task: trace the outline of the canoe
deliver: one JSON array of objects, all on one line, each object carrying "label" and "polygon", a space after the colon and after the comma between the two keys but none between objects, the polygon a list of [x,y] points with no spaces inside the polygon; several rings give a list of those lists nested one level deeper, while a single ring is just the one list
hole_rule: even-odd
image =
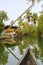
[{"label": "canoe", "polygon": [[18,65],[38,65],[35,57],[30,48],[29,47],[26,51],[26,52],[21,59],[17,64]]},{"label": "canoe", "polygon": [[12,38],[12,36],[8,35],[10,36],[6,36],[2,35],[0,36],[0,40],[3,40]]}]

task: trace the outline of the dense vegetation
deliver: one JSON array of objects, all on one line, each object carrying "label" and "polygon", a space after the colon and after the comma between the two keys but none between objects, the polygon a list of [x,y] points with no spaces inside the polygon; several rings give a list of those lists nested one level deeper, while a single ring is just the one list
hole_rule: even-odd
[{"label": "dense vegetation", "polygon": [[[38,32],[38,35],[43,35],[43,10],[42,13],[41,12],[39,16],[38,17],[37,13],[33,13],[29,11],[27,12],[26,13],[26,14],[22,20],[22,17],[19,18],[18,23],[20,29],[19,32],[21,29],[21,34],[28,34],[37,35]],[[7,16],[6,12],[2,11],[0,11],[0,30],[1,32],[4,28],[4,24],[3,21],[8,20],[8,16]]]},{"label": "dense vegetation", "polygon": [[[27,34],[37,35],[37,34],[41,36],[43,36],[43,11],[41,12],[39,16],[38,15],[37,13],[32,13],[31,10],[27,10],[25,13],[25,16],[20,16],[18,20],[17,18],[19,28],[21,29],[17,31],[20,31],[21,30],[20,34],[24,34],[22,35]],[[0,30],[1,32],[4,28],[4,23],[2,22],[8,20],[8,17],[6,12],[4,11],[0,11]],[[32,6],[34,6],[35,2],[35,0],[26,0],[29,2],[32,2]],[[11,26],[13,26],[13,22],[15,21],[11,21]],[[41,0],[36,0],[38,2],[43,1]]]},{"label": "dense vegetation", "polygon": [[0,32],[4,29],[4,25],[3,21],[9,20],[8,19],[8,17],[6,12],[2,10],[1,12],[0,10]]}]

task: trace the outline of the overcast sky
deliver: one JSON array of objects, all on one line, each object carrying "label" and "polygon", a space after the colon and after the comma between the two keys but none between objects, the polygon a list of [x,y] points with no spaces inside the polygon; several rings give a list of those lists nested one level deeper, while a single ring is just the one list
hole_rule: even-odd
[{"label": "overcast sky", "polygon": [[[7,23],[8,25],[8,22],[12,20],[15,20],[19,15],[20,17],[20,14],[26,10],[29,6],[29,3],[28,5],[26,0],[0,0],[0,10],[4,10],[8,13],[9,19],[9,21],[8,20]],[[43,2],[41,2],[38,4],[34,4],[36,5],[32,8],[32,12],[37,12],[41,10],[42,10],[41,5],[40,7],[41,3],[43,3]],[[31,4],[30,3],[30,5],[31,5]]]}]

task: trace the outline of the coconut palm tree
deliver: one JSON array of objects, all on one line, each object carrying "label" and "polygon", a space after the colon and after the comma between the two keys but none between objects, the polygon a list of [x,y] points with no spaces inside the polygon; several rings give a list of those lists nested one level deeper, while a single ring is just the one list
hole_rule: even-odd
[{"label": "coconut palm tree", "polygon": [[42,12],[38,19],[38,34],[39,36],[43,36],[43,15]]},{"label": "coconut palm tree", "polygon": [[4,11],[0,11],[0,31],[2,31],[4,27],[4,23],[2,22],[8,20],[8,17],[6,12]]},{"label": "coconut palm tree", "polygon": [[35,25],[38,17],[37,14],[38,13],[34,13],[32,16],[32,20]]},{"label": "coconut palm tree", "polygon": [[6,13],[3,9],[3,11],[0,11],[0,16],[3,22],[4,19],[4,21],[8,20],[7,11]]},{"label": "coconut palm tree", "polygon": [[28,22],[30,22],[30,18],[32,14],[30,11],[30,9],[27,13],[26,11],[27,17]]},{"label": "coconut palm tree", "polygon": [[34,5],[36,1],[39,3],[39,2],[43,0],[26,0],[29,2],[31,1],[33,5]]}]

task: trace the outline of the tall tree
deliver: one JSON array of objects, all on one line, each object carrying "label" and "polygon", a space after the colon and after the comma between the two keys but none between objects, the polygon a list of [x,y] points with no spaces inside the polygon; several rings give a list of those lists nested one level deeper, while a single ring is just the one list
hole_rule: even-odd
[{"label": "tall tree", "polygon": [[27,0],[28,2],[32,2],[32,4],[33,6],[36,0]]},{"label": "tall tree", "polygon": [[30,11],[30,9],[27,13],[26,11],[27,17],[28,22],[30,22],[30,18],[32,14]]},{"label": "tall tree", "polygon": [[7,11],[6,13],[3,9],[3,11],[0,11],[0,31],[2,31],[4,27],[4,25],[3,21],[4,21],[8,20]]},{"label": "tall tree", "polygon": [[43,0],[26,0],[29,2],[31,1],[33,5],[34,5],[36,1],[39,3],[39,2]]},{"label": "tall tree", "polygon": [[37,14],[37,13],[34,13],[32,17],[32,21],[33,21],[35,25],[38,17]]},{"label": "tall tree", "polygon": [[2,18],[2,22],[4,19],[4,21],[8,20],[7,11],[6,13],[3,9],[1,12],[0,10],[0,17]]}]

